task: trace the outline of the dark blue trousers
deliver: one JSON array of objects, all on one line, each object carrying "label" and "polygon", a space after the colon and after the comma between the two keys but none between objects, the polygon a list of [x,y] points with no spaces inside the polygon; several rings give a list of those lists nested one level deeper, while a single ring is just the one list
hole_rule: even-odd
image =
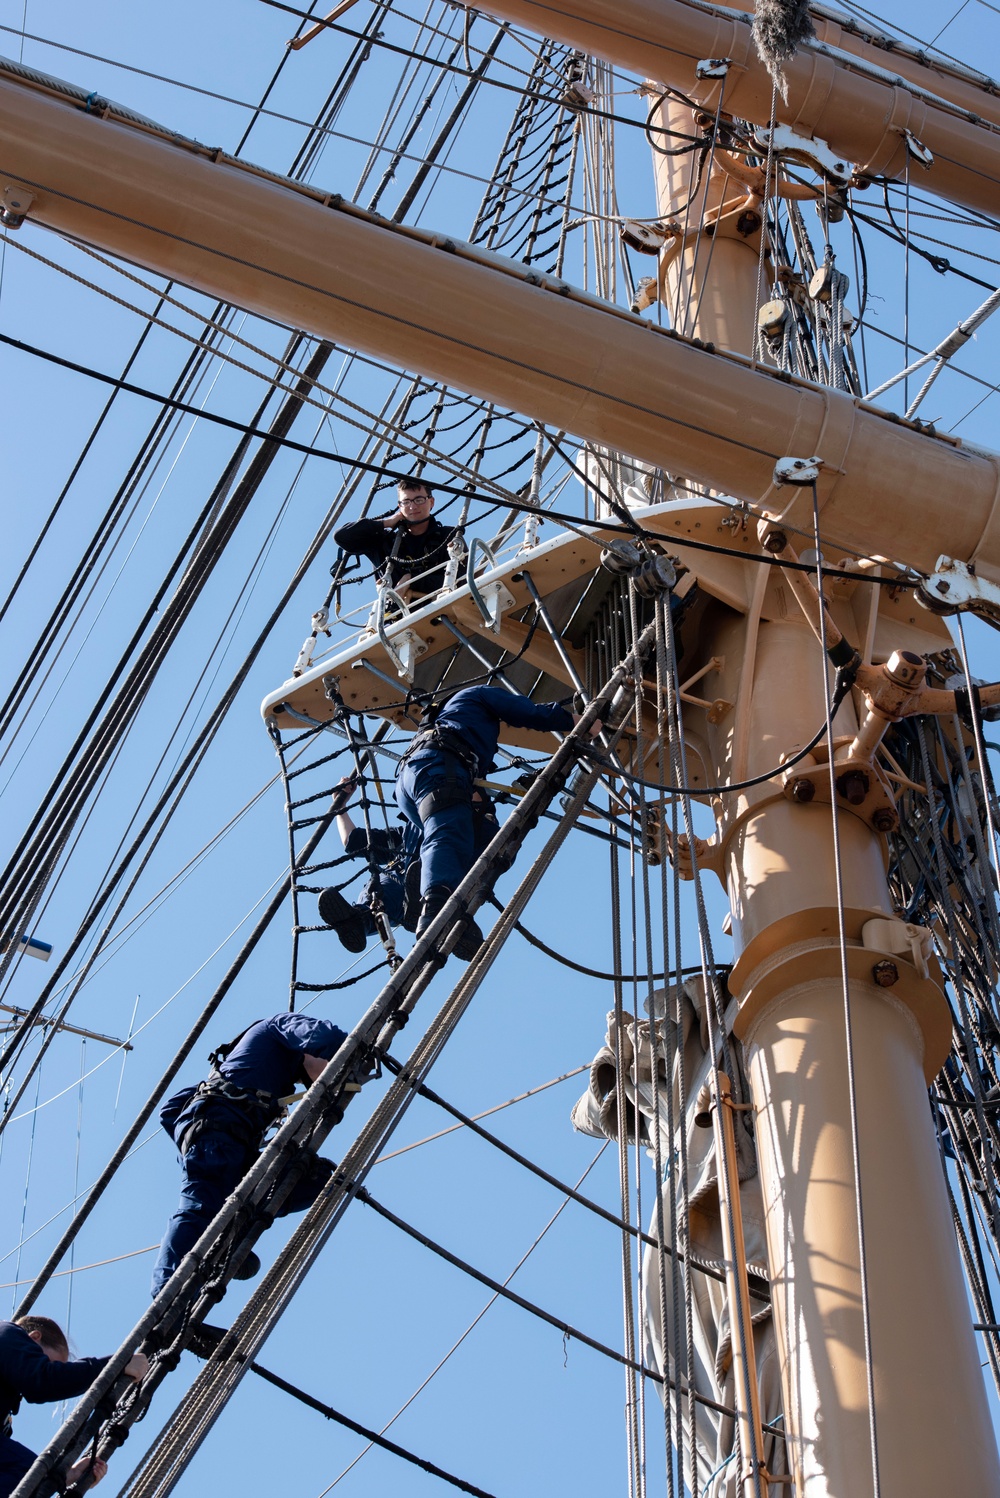
[{"label": "dark blue trousers", "polygon": [[[154,1297],[168,1280],[187,1252],[192,1248],[256,1158],[256,1151],[248,1151],[246,1145],[225,1131],[211,1129],[201,1133],[181,1158],[182,1181],[179,1205],[168,1224],[152,1276],[152,1293]],[[311,1172],[302,1178],[278,1210],[278,1216],[305,1210],[312,1205],[329,1176],[332,1167],[330,1162],[318,1157]]]},{"label": "dark blue trousers", "polygon": [[9,1437],[0,1437],[0,1498],[8,1498],[28,1471],[35,1460],[35,1454],[22,1444]]},{"label": "dark blue trousers", "polygon": [[[394,928],[402,923],[404,907],[404,872],[395,868],[380,872],[381,894],[387,917]],[[354,902],[354,908],[362,918],[366,935],[375,935],[375,923],[369,904],[371,885],[369,881],[361,898]]]},{"label": "dark blue trousers", "polygon": [[[432,746],[416,752],[401,765],[396,782],[396,800],[405,818],[423,834],[420,852],[421,871],[420,890],[422,896],[435,886],[443,885],[454,891],[476,859],[475,837],[471,804],[472,781],[468,771],[456,758]],[[421,801],[448,781],[463,778],[468,782],[469,797],[466,801],[444,807],[422,819],[419,810]]]}]

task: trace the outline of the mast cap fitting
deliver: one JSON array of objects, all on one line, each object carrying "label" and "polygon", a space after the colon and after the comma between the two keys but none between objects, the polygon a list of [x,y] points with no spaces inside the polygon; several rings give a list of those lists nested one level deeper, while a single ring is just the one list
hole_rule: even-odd
[{"label": "mast cap fitting", "polygon": [[925,658],[911,651],[898,649],[892,652],[885,666],[886,676],[896,684],[909,688],[915,688],[922,684],[925,677],[927,668]]},{"label": "mast cap fitting", "polygon": [[807,458],[788,456],[781,458],[776,462],[773,473],[774,483],[779,487],[784,485],[805,486],[818,482],[819,472],[823,465],[821,456],[815,455]]}]

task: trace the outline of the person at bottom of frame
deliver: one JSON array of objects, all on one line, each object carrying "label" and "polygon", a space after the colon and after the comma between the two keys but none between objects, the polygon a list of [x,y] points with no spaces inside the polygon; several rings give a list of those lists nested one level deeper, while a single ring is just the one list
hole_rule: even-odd
[{"label": "person at bottom of frame", "polygon": [[[428,713],[397,770],[396,799],[404,818],[420,833],[420,891],[422,900],[416,935],[426,930],[471,867],[483,845],[477,843],[473,805],[475,779],[489,776],[497,750],[501,724],[540,731],[569,731],[579,720],[579,715],[558,703],[536,704],[529,697],[486,685],[456,691],[442,706]],[[469,916],[454,951],[463,961],[472,959],[484,939],[476,923]],[[601,730],[599,720],[591,728],[592,737]]]},{"label": "person at bottom of frame", "polygon": [[[357,776],[351,775],[343,778],[333,792],[332,805],[345,852],[349,857],[370,858],[379,868],[379,894],[387,917],[393,927],[403,926],[412,932],[415,928],[419,902],[407,898],[406,871],[418,858],[419,835],[406,823],[403,829],[372,827],[370,833],[363,827],[357,827],[345,808],[358,783]],[[347,951],[362,952],[370,936],[378,932],[371,904],[375,881],[373,876],[367,882],[360,898],[352,904],[335,886],[322,890],[318,898],[319,919],[334,930]]]},{"label": "person at bottom of frame", "polygon": [[[12,1420],[23,1398],[31,1403],[53,1402],[80,1396],[88,1390],[109,1359],[102,1357],[71,1359],[65,1334],[56,1322],[46,1317],[28,1315],[15,1322],[0,1321],[0,1498],[9,1498],[35,1461],[35,1454],[11,1436]],[[66,1485],[79,1483],[80,1492],[100,1481],[108,1468],[102,1459],[84,1457],[66,1472]],[[130,1379],[141,1380],[148,1370],[148,1359],[137,1351],[123,1370]]]},{"label": "person at bottom of frame", "polygon": [[[258,1156],[266,1131],[284,1112],[283,1100],[291,1095],[299,1081],[311,1085],[347,1038],[346,1033],[330,1021],[287,1011],[252,1024],[233,1041],[211,1054],[212,1069],[206,1081],[184,1088],[165,1103],[159,1119],[177,1145],[181,1157],[182,1179],[180,1203],[168,1224],[152,1276],[152,1294],[156,1296]],[[313,1203],[332,1172],[332,1161],[316,1156],[310,1173],[303,1177],[278,1209],[277,1216],[305,1210]],[[236,1277],[250,1279],[261,1269],[257,1254],[249,1253]]]}]

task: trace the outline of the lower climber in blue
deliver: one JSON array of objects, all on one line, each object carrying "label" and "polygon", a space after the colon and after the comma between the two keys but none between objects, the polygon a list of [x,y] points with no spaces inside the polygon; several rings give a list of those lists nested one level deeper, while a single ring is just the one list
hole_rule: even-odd
[{"label": "lower climber in blue", "polygon": [[[181,1156],[182,1180],[180,1203],[169,1222],[152,1276],[152,1294],[157,1295],[256,1159],[267,1130],[284,1112],[282,1100],[290,1096],[299,1082],[311,1085],[347,1038],[345,1032],[328,1020],[287,1012],[254,1023],[234,1041],[213,1053],[210,1077],[196,1086],[189,1086],[170,1098],[161,1110],[160,1121],[176,1143]],[[331,1161],[315,1156],[312,1171],[301,1179],[277,1211],[279,1215],[306,1210],[318,1196],[333,1170]],[[236,1277],[251,1278],[261,1267],[256,1255],[250,1253]]]},{"label": "lower climber in blue", "polygon": [[[9,1498],[35,1462],[35,1453],[12,1437],[12,1420],[23,1399],[35,1404],[59,1401],[80,1396],[88,1390],[108,1361],[107,1357],[71,1359],[65,1334],[57,1323],[47,1317],[27,1315],[14,1322],[0,1321],[0,1498]],[[106,1472],[106,1462],[97,1456],[85,1457],[69,1468],[65,1475],[66,1484],[75,1484],[81,1492],[99,1482]],[[145,1355],[137,1351],[123,1369],[124,1374],[137,1381],[145,1377],[149,1364]]]},{"label": "lower climber in blue", "polygon": [[[569,731],[579,716],[558,703],[535,704],[529,697],[488,686],[477,686],[458,691],[434,714],[432,722],[418,730],[397,772],[396,799],[405,819],[420,835],[420,879],[421,909],[416,929],[418,936],[429,926],[473,864],[478,853],[473,802],[476,779],[490,774],[498,747],[500,724],[540,731]],[[475,955],[483,939],[477,924],[469,918],[454,951],[466,961]]]}]

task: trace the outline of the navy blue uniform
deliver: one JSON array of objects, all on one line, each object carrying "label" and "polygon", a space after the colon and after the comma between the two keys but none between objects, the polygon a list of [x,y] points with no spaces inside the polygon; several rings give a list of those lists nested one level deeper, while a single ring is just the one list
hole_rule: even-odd
[{"label": "navy blue uniform", "polygon": [[[375,861],[380,867],[380,889],[385,911],[392,926],[399,926],[403,922],[406,868],[418,857],[419,833],[407,823],[402,830],[373,827],[371,834],[372,853]],[[360,919],[366,936],[375,935],[376,928],[370,905],[374,882],[370,879],[366,882],[362,896],[351,907]],[[355,827],[349,835],[345,844],[345,853],[355,857],[367,857],[369,849],[369,833],[362,827]]]},{"label": "navy blue uniform", "polygon": [[534,704],[528,697],[492,687],[476,686],[457,692],[440,710],[431,730],[417,734],[413,747],[398,769],[395,798],[406,820],[422,833],[420,894],[441,886],[453,891],[471,867],[477,852],[472,803],[473,779],[490,774],[497,750],[501,723],[541,731],[567,731],[573,727],[573,715],[559,704]]},{"label": "navy blue uniform", "polygon": [[[159,1118],[181,1151],[182,1183],[179,1207],[168,1224],[153,1274],[152,1292],[155,1297],[254,1162],[268,1126],[281,1114],[280,1099],[291,1094],[297,1083],[308,1080],[303,1069],[304,1054],[330,1060],[347,1038],[345,1032],[330,1021],[294,1013],[284,1013],[254,1023],[240,1038],[206,1083],[184,1089],[166,1102]],[[317,1159],[315,1172],[302,1179],[279,1210],[279,1215],[304,1210],[312,1204],[329,1175],[330,1163]]]},{"label": "navy blue uniform", "polygon": [[108,1358],[86,1358],[60,1362],[52,1361],[40,1345],[22,1328],[11,1322],[0,1321],[0,1498],[8,1498],[33,1464],[36,1456],[28,1448],[13,1439],[10,1433],[11,1418],[17,1412],[22,1398],[31,1403],[42,1403],[77,1397],[85,1393],[106,1364]]}]

